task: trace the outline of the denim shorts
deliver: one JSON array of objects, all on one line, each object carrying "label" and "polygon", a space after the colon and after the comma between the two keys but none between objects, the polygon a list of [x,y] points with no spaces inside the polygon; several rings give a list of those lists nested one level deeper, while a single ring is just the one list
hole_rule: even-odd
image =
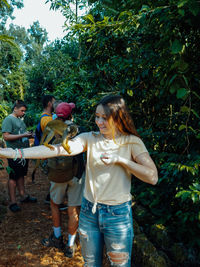
[{"label": "denim shorts", "polygon": [[116,266],[131,267],[131,255],[133,239],[133,225],[132,216],[131,201],[129,201],[119,205],[113,205],[97,204],[96,211],[93,215],[92,210],[93,204],[84,198],[83,197],[81,208],[79,220],[79,232],[82,254],[85,262],[84,266],[97,267],[102,266],[103,250],[104,244],[106,248],[106,252],[112,266]]}]

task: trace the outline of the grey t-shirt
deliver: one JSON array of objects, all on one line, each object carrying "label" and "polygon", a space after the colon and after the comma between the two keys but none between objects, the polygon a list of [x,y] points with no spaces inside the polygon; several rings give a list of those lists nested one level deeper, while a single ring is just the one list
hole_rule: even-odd
[{"label": "grey t-shirt", "polygon": [[[6,117],[3,121],[2,126],[2,133],[8,132],[8,133],[16,135],[21,134],[26,132],[26,126],[24,122],[21,118],[17,118],[11,114],[10,115]],[[29,147],[29,139],[26,137],[25,137],[12,141],[6,141],[6,143],[7,147],[14,148],[24,148]]]}]

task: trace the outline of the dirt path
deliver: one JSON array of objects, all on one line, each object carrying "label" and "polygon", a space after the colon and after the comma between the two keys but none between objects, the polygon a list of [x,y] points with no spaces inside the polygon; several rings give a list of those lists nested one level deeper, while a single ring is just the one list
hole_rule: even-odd
[{"label": "dirt path", "polygon": [[[5,216],[1,221],[0,226],[0,267],[25,267],[29,266],[42,267],[46,266],[59,267],[63,267],[67,266],[74,267],[79,267],[83,266],[83,260],[80,251],[80,246],[78,243],[78,249],[73,259],[69,259],[64,256],[63,253],[54,248],[46,248],[41,245],[42,238],[47,237],[52,230],[52,225],[50,207],[43,202],[47,194],[49,187],[49,183],[47,177],[41,171],[37,171],[37,174],[35,184],[32,184],[31,179],[32,168],[33,164],[30,161],[28,174],[26,178],[26,191],[37,198],[38,202],[34,204],[25,204],[21,205],[22,211],[17,213],[12,213],[8,208],[8,204],[7,183],[8,175],[5,170],[0,170],[0,199],[2,204],[0,212],[2,216],[3,210],[7,207],[7,212]],[[66,241],[67,217],[67,212],[63,210],[62,215],[64,238]],[[6,160],[4,166],[7,166]]]}]

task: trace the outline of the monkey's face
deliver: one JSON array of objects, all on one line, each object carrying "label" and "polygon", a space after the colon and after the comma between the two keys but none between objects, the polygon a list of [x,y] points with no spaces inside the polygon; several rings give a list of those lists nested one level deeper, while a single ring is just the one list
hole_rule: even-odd
[{"label": "monkey's face", "polygon": [[78,126],[74,124],[72,124],[68,126],[65,130],[63,134],[63,139],[67,138],[70,139],[77,135],[78,133]]}]

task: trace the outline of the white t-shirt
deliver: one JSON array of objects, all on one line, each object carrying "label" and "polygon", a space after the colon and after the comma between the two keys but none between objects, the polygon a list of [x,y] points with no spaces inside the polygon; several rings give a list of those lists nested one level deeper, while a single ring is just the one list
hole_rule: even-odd
[{"label": "white t-shirt", "polygon": [[75,138],[80,140],[87,152],[86,178],[85,183],[84,197],[88,200],[93,203],[100,203],[110,205],[116,205],[121,204],[127,201],[131,200],[131,196],[130,192],[131,188],[131,174],[123,167],[117,164],[105,165],[100,158],[101,154],[106,152],[111,153],[117,154],[120,156],[129,160],[135,159],[140,153],[148,152],[144,144],[141,139],[133,135],[122,135],[114,140],[105,139],[100,133],[90,132],[87,133],[83,133]]}]

